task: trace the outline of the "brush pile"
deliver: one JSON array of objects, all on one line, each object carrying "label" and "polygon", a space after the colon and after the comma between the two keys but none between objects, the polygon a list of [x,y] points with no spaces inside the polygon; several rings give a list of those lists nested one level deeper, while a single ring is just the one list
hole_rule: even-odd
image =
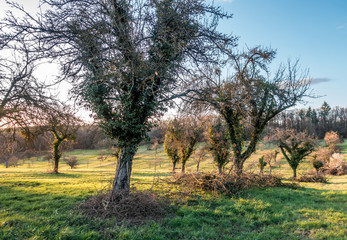
[{"label": "brush pile", "polygon": [[172,184],[176,184],[187,188],[206,191],[211,191],[219,193],[226,195],[232,195],[240,192],[243,190],[253,188],[276,187],[285,186],[294,187],[296,184],[287,184],[283,183],[279,177],[271,175],[266,175],[262,176],[254,174],[244,174],[240,176],[236,175],[225,174],[219,175],[208,173],[196,173],[194,174],[183,174],[185,175],[176,174],[171,182]]},{"label": "brush pile", "polygon": [[305,182],[322,183],[326,183],[328,182],[326,177],[321,175],[304,175],[298,178],[292,180],[294,181],[301,182]]},{"label": "brush pile", "polygon": [[127,222],[133,224],[140,224],[149,220],[161,220],[168,212],[170,205],[168,202],[160,199],[153,193],[148,191],[141,191],[131,190],[130,193],[126,192],[120,192],[112,196],[110,192],[100,193],[88,199],[79,206],[79,210],[83,213],[82,214],[88,217],[116,218],[118,222]]}]

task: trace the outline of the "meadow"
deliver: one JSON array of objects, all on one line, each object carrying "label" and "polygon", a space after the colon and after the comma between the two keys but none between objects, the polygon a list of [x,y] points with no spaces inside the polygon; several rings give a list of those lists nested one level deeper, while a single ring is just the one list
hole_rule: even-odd
[{"label": "meadow", "polygon": [[[40,158],[21,160],[21,165],[14,168],[0,167],[0,239],[244,239],[347,239],[347,176],[328,176],[328,183],[299,183],[297,188],[278,187],[247,190],[237,195],[229,197],[206,192],[201,192],[182,204],[174,206],[165,218],[158,221],[150,221],[137,225],[117,221],[117,219],[87,218],[78,211],[78,206],[85,200],[110,186],[115,170],[115,159],[110,157],[102,161],[98,158],[101,150],[76,150],[65,153],[66,156],[76,156],[80,164],[73,170],[62,161],[60,165],[60,174],[50,174],[51,163]],[[155,191],[173,191],[172,186],[167,185],[163,180],[171,176],[171,165],[161,146],[157,151],[147,150],[147,146],[141,146],[134,160],[132,179],[133,187],[142,190],[151,188]],[[247,162],[245,169],[249,172],[257,172],[257,159],[267,151],[273,150],[273,146],[260,144],[258,151]],[[281,176],[289,183],[292,171],[282,157],[272,173]],[[209,156],[200,163],[200,171],[207,172],[216,171],[216,167]],[[313,170],[309,157],[298,168],[298,176]],[[187,164],[187,172],[196,172],[196,163],[193,157]],[[347,141],[341,147],[346,161],[347,151]],[[268,174],[267,166],[264,174]]]}]

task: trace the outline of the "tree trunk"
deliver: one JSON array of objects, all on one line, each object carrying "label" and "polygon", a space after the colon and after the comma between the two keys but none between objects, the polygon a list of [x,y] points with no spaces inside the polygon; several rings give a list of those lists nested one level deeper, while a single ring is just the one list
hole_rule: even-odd
[{"label": "tree trunk", "polygon": [[272,167],[273,166],[269,165],[269,173],[271,176],[272,172]]},{"label": "tree trunk", "polygon": [[234,163],[235,168],[235,172],[238,176],[242,175],[243,171],[243,165],[244,161],[241,160],[243,159],[236,159],[235,157],[235,165]]},{"label": "tree trunk", "polygon": [[199,168],[200,162],[198,162],[197,165],[197,174],[199,172]]},{"label": "tree trunk", "polygon": [[218,167],[219,174],[222,174],[223,170],[222,172],[222,168],[223,167],[219,166]]},{"label": "tree trunk", "polygon": [[176,168],[176,163],[173,163],[172,172],[175,172]]},{"label": "tree trunk", "polygon": [[185,164],[182,164],[181,172],[184,173],[185,173]]},{"label": "tree trunk", "polygon": [[293,168],[293,178],[296,178],[297,177],[296,168]]},{"label": "tree trunk", "polygon": [[6,168],[9,168],[9,160],[10,159],[6,158]]},{"label": "tree trunk", "polygon": [[61,155],[59,149],[60,143],[61,145],[62,140],[56,139],[53,143],[53,147],[52,151],[53,150],[52,154],[54,163],[53,173],[58,173],[59,162]]},{"label": "tree trunk", "polygon": [[121,148],[121,151],[119,159],[117,165],[115,177],[114,182],[113,180],[112,195],[113,195],[118,192],[123,191],[129,192],[130,188],[130,179],[131,175],[133,158],[136,152],[137,148],[138,147],[131,145],[133,146],[125,146]]}]

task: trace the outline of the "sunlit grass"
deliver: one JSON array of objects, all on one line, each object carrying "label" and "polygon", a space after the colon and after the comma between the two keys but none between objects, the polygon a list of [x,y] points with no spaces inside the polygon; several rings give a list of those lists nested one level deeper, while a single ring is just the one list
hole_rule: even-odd
[{"label": "sunlit grass", "polygon": [[[329,177],[329,183],[301,183],[298,189],[281,188],[251,189],[231,198],[209,194],[197,195],[160,222],[149,222],[140,226],[116,225],[116,219],[87,219],[78,212],[78,205],[85,199],[110,186],[115,173],[115,162],[112,156],[103,161],[97,160],[101,150],[75,150],[64,154],[76,156],[80,164],[73,170],[62,161],[60,165],[60,175],[50,174],[51,163],[40,159],[20,161],[21,165],[15,168],[0,167],[0,239],[347,239],[347,176]],[[171,164],[163,151],[162,146],[156,151],[148,151],[146,146],[141,146],[135,158],[132,179],[133,186],[139,189],[149,189],[159,179],[171,176]],[[273,146],[261,145],[258,150],[246,163],[247,171],[258,172],[256,162],[265,152],[273,150]],[[283,158],[277,156],[281,164],[273,168],[273,173],[281,175],[289,180],[292,173],[290,168]],[[215,171],[216,167],[210,157],[200,163],[200,171]],[[313,170],[309,157],[299,166],[298,175]],[[187,164],[186,170],[192,172],[196,171],[196,163],[192,158]],[[173,188],[160,181],[161,185],[154,188],[158,191],[166,191]],[[346,141],[342,146],[343,152],[347,153]],[[111,150],[105,152],[111,155]],[[268,173],[267,167],[264,173]]]}]

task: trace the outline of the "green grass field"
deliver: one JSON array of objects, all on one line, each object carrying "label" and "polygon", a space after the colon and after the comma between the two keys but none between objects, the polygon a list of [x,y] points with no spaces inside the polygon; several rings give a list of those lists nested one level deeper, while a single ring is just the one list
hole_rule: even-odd
[{"label": "green grass field", "polygon": [[[60,174],[56,175],[48,173],[51,168],[51,163],[39,160],[26,160],[17,168],[8,168],[0,167],[0,239],[244,239],[347,239],[347,176],[339,176],[329,177],[329,183],[300,183],[300,187],[296,189],[278,187],[274,188],[248,190],[237,196],[232,197],[218,196],[208,193],[199,196],[178,207],[165,218],[157,222],[147,222],[141,225],[134,226],[124,223],[120,223],[115,219],[86,218],[78,212],[78,206],[84,200],[109,186],[115,171],[115,159],[109,158],[104,161],[97,160],[99,150],[77,150],[65,154],[77,156],[80,164],[76,169],[71,169],[61,161]],[[132,179],[132,184],[138,189],[149,189],[155,180],[170,177],[171,166],[161,147],[156,154],[153,150],[148,152],[144,146],[139,148],[135,158]],[[245,167],[247,171],[257,172],[256,165],[257,159],[265,152],[271,150],[272,146],[261,145],[259,150],[248,161]],[[283,158],[280,163],[273,169],[273,173],[289,179],[292,171]],[[299,176],[313,170],[309,158],[299,166],[298,172]],[[201,163],[200,171],[215,171],[215,166],[209,157]],[[192,158],[187,165],[187,171],[196,171],[196,163]],[[347,143],[341,146],[346,160],[347,150]],[[162,182],[161,188],[163,192],[170,188]]]}]

